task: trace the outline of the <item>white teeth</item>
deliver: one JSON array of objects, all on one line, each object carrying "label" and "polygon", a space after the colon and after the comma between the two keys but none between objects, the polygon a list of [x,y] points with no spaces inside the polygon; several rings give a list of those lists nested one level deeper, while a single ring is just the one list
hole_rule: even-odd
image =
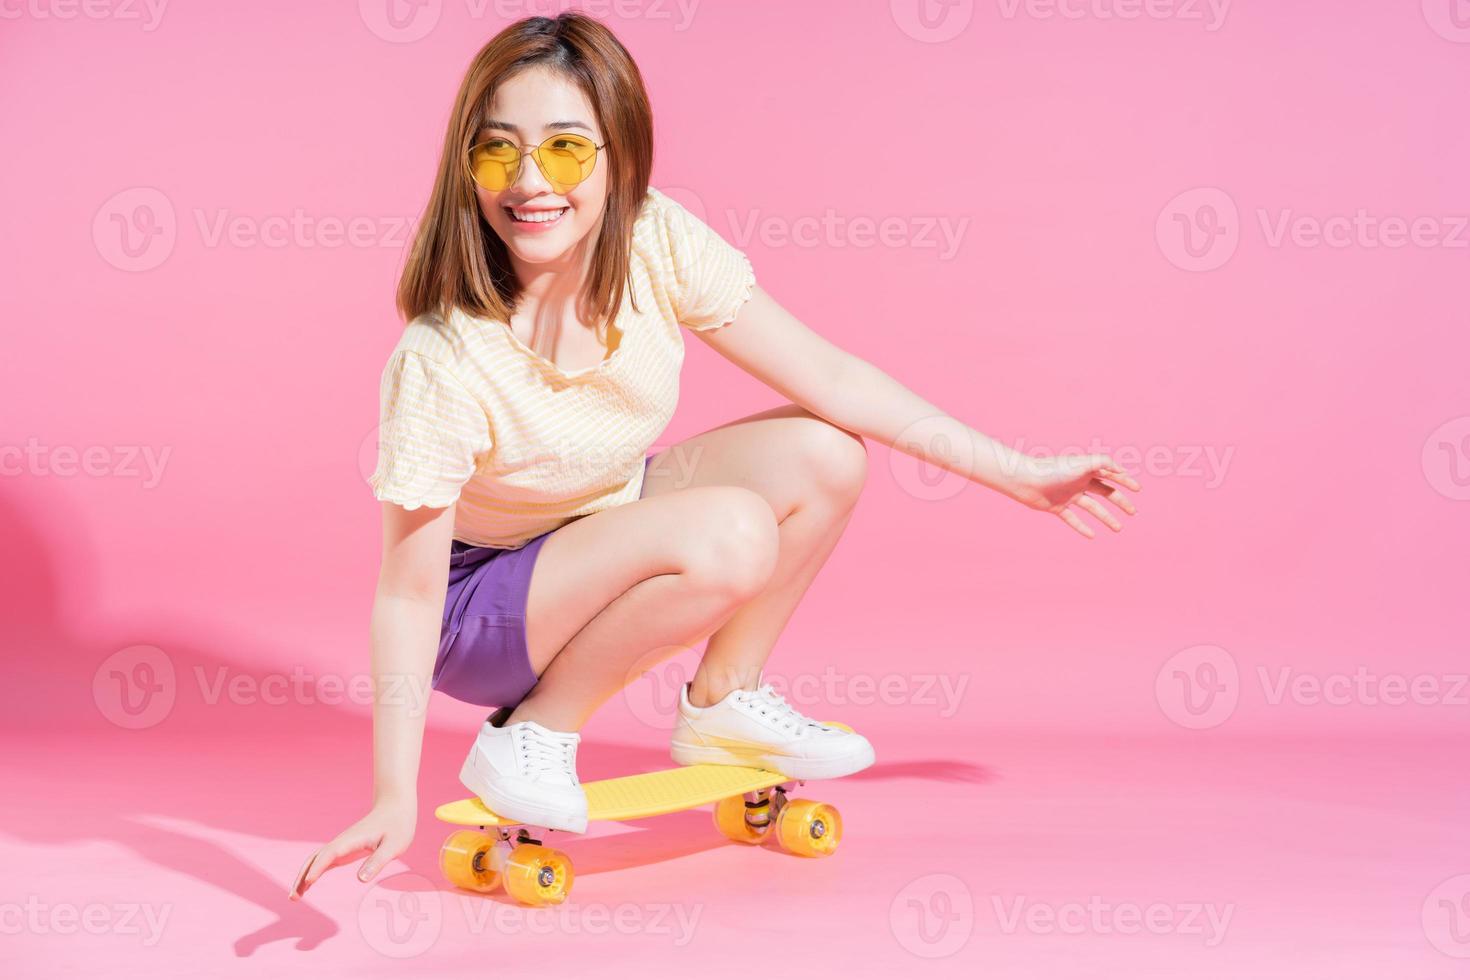
[{"label": "white teeth", "polygon": [[541,223],[554,220],[562,215],[568,208],[563,208],[553,211],[522,212],[512,209],[508,209],[516,219],[525,222]]}]

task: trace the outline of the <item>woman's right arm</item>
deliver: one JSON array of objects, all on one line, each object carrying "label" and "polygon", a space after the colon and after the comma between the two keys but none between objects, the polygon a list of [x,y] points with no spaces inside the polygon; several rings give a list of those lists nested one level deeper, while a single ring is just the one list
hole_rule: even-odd
[{"label": "woman's right arm", "polygon": [[417,815],[417,781],[433,665],[436,658],[447,588],[447,562],[453,534],[455,506],[408,510],[396,504],[383,503],[383,548],[371,619],[371,656],[375,695],[373,709],[373,800],[368,813],[308,858],[292,884],[289,897],[296,900],[322,873],[366,851],[372,852],[359,870],[358,879],[369,882],[387,862],[405,852],[413,837]]}]

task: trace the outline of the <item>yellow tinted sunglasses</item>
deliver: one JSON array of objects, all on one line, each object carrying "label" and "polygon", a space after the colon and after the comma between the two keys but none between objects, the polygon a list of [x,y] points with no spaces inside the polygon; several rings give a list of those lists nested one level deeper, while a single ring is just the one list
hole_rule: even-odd
[{"label": "yellow tinted sunglasses", "polygon": [[505,137],[493,137],[475,144],[468,151],[467,160],[469,173],[477,185],[491,191],[500,191],[511,187],[517,181],[523,157],[529,153],[557,194],[565,194],[592,174],[595,168],[598,151],[608,144],[595,144],[588,138],[574,133],[563,133],[549,137],[528,151]]}]

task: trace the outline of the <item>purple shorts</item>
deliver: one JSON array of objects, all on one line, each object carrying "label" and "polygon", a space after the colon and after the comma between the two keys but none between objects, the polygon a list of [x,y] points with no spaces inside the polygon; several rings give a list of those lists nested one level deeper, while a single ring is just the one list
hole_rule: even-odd
[{"label": "purple shorts", "polygon": [[[448,588],[440,641],[432,679],[432,687],[460,701],[486,706],[515,706],[539,681],[529,658],[525,618],[531,576],[539,550],[553,531],[537,536],[518,549],[473,546],[458,540],[452,541],[449,561]],[[652,458],[652,454],[645,457],[645,478]]]}]

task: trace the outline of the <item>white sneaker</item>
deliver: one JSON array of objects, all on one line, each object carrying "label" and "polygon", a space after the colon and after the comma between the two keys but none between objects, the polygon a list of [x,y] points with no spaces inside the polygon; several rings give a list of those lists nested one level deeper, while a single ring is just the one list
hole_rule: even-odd
[{"label": "white sneaker", "polygon": [[851,774],[871,766],[876,755],[869,741],[859,734],[819,723],[797,711],[767,683],[755,691],[735,690],[715,704],[701,709],[690,704],[687,684],[681,688],[678,716],[672,739],[672,758],[681,765],[714,764],[750,766],[772,770],[796,779],[829,779]]},{"label": "white sneaker", "polygon": [[580,734],[552,731],[530,720],[501,727],[508,713],[502,709],[489,717],[482,726],[459,775],[463,785],[478,796],[486,807],[501,817],[539,827],[582,833],[587,827],[587,799],[576,774],[575,759]]}]

